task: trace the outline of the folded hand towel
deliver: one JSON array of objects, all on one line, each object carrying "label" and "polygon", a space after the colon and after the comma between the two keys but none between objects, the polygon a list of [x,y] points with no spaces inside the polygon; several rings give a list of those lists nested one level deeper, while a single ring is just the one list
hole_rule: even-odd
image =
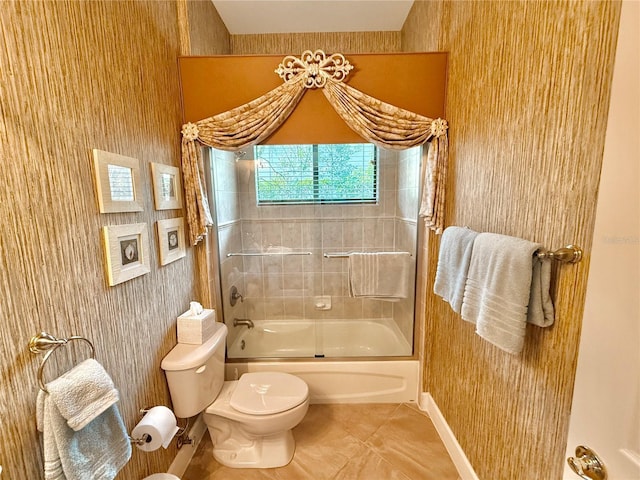
[{"label": "folded hand towel", "polygon": [[348,276],[350,296],[372,298],[390,301],[396,301],[408,297],[411,272],[411,255],[405,252],[380,252],[378,253],[354,253],[349,255],[348,266]]},{"label": "folded hand towel", "polygon": [[464,292],[471,256],[474,241],[479,233],[467,228],[453,226],[445,229],[441,238],[438,262],[434,286],[434,292],[448,302],[453,310],[458,314],[461,310]]},{"label": "folded hand towel", "polygon": [[[127,432],[117,407],[113,401],[105,410],[100,406],[101,413],[94,416],[81,409],[72,407],[69,402],[56,403],[62,397],[63,385],[71,397],[77,397],[75,390],[93,392],[86,387],[86,383],[95,383],[94,364],[87,368],[84,362],[46,385],[51,394],[42,391],[38,393],[36,413],[38,428],[43,434],[45,480],[113,480],[120,469],[126,464],[131,456],[131,446]],[[69,420],[61,413],[61,409],[67,414],[78,413],[80,418],[94,417],[81,428],[76,431],[69,426]],[[99,403],[94,395],[86,407],[90,410]],[[74,415],[70,417],[76,419]]]},{"label": "folded hand towel", "polygon": [[84,427],[108,408],[119,400],[119,396],[111,378],[99,362],[93,359],[87,359],[49,384],[47,388],[60,413],[67,421],[69,427],[77,431]]},{"label": "folded hand towel", "polygon": [[475,237],[461,311],[463,319],[476,323],[476,332],[483,338],[509,353],[516,354],[523,349],[527,317],[527,309],[531,293],[534,253],[541,245],[523,239],[490,233],[482,233]]}]

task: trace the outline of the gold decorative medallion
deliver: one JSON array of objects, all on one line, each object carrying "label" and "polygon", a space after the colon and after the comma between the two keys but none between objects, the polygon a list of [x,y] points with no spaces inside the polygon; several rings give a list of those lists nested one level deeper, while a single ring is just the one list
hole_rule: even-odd
[{"label": "gold decorative medallion", "polygon": [[342,54],[334,54],[327,56],[324,51],[320,50],[313,51],[307,50],[302,53],[300,58],[292,56],[286,56],[275,71],[285,82],[296,81],[303,78],[305,88],[323,88],[329,78],[339,82],[344,80],[348,74],[354,67],[350,63]]}]

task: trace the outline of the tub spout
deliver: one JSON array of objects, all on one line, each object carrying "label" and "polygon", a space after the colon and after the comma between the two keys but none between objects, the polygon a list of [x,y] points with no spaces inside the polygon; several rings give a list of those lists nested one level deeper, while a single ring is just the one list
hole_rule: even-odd
[{"label": "tub spout", "polygon": [[248,327],[250,329],[254,328],[254,324],[252,320],[251,319],[235,318],[234,318],[233,322],[233,326],[235,327],[240,325],[244,325]]}]

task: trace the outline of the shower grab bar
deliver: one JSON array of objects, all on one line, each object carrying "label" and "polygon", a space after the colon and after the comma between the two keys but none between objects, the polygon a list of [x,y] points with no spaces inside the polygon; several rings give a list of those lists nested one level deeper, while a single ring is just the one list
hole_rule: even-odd
[{"label": "shower grab bar", "polygon": [[[326,253],[326,252],[322,255],[326,258],[348,258],[351,254],[358,253],[366,253],[364,252],[356,252],[334,253]],[[412,256],[410,252],[405,252],[401,251],[399,252],[368,252],[371,253],[399,253],[406,254],[410,256]]]},{"label": "shower grab bar", "polygon": [[240,257],[248,256],[293,256],[308,255],[312,255],[312,252],[267,252],[245,253],[236,252],[234,253],[228,253],[227,256],[228,257],[242,256]]}]

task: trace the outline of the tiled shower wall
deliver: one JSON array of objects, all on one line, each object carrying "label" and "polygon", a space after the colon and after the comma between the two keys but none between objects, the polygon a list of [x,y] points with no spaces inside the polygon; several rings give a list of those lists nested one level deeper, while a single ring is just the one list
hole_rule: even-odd
[{"label": "tiled shower wall", "polygon": [[[370,319],[393,318],[409,343],[413,343],[413,291],[408,299],[393,303],[376,300],[350,298],[348,292],[347,259],[323,257],[324,252],[377,251],[410,251],[415,256],[418,179],[420,153],[418,149],[404,152],[380,151],[379,178],[379,203],[375,205],[306,205],[256,206],[254,166],[250,150],[237,162],[231,153],[214,152],[215,170],[216,206],[220,239],[223,299],[228,316],[249,318],[253,320],[314,319]],[[298,256],[226,257],[229,252],[263,252],[271,249],[312,253]],[[244,295],[244,301],[231,308],[228,292],[232,284]],[[320,310],[315,307],[318,296],[331,296],[331,310]],[[234,329],[230,327],[230,341],[234,336]]]}]

